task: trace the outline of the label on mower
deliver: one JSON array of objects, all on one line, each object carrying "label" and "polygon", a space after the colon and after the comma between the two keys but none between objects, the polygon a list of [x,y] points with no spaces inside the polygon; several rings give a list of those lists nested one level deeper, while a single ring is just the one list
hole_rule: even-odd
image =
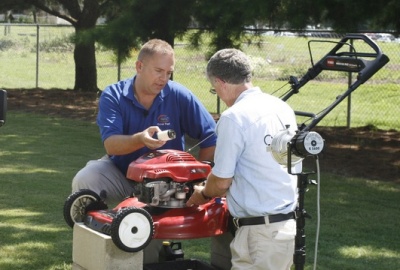
[{"label": "label on mower", "polygon": [[312,155],[316,155],[320,153],[323,149],[324,145],[324,141],[323,139],[318,133],[314,132],[309,132],[305,138],[304,141],[304,147],[307,151],[308,153]]}]

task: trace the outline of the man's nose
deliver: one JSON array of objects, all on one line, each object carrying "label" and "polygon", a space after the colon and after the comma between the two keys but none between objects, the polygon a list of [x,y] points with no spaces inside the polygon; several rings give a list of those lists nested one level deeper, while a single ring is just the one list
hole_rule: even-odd
[{"label": "man's nose", "polygon": [[163,72],[160,74],[160,78],[163,82],[167,82],[170,78],[170,74],[167,72]]}]

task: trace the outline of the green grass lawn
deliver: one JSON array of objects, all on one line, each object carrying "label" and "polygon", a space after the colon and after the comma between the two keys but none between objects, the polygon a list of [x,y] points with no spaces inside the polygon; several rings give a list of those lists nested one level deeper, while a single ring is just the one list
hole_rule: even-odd
[{"label": "green grass lawn", "polygon": [[[72,231],[66,224],[63,218],[63,203],[71,191],[71,180],[74,175],[88,160],[100,157],[104,153],[96,125],[87,122],[9,111],[6,125],[0,128],[1,161],[0,172],[1,185],[0,194],[0,270],[31,269],[72,269]],[[355,270],[373,269],[378,270],[397,269],[400,264],[400,236],[399,231],[400,217],[398,207],[400,199],[400,186],[375,180],[346,178],[328,174],[321,168],[320,194],[321,214],[317,269],[347,269]],[[309,186],[309,191],[306,195],[306,209],[313,219],[306,219],[306,237],[307,249],[305,269],[312,269],[317,220],[317,186]],[[209,260],[209,238],[182,242],[186,258],[194,258],[205,261]]]}]

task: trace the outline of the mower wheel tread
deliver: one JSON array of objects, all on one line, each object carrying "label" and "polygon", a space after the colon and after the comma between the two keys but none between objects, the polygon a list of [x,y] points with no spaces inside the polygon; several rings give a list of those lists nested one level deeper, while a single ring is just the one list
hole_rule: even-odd
[{"label": "mower wheel tread", "polygon": [[93,203],[99,202],[101,199],[99,195],[93,191],[88,189],[83,189],[69,195],[64,204],[63,215],[64,213],[64,218],[67,224],[72,228],[76,222],[83,222],[87,211],[88,206]]}]

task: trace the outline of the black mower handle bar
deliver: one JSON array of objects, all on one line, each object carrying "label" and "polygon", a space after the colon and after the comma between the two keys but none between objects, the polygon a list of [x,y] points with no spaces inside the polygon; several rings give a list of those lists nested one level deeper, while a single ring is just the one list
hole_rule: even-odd
[{"label": "black mower handle bar", "polygon": [[[282,97],[282,100],[286,101],[293,95],[298,93],[300,88],[320,74],[324,70],[352,72],[358,72],[357,80],[341,95],[337,97],[335,101],[318,115],[302,112],[296,112],[297,115],[310,116],[313,120],[307,125],[303,125],[299,130],[308,131],[314,127],[334,108],[343,100],[348,96],[358,87],[372,77],[380,69],[389,62],[389,58],[385,55],[374,41],[365,35],[361,34],[348,34],[338,42],[326,41],[310,40],[308,44],[311,58],[312,66],[302,78],[298,81],[295,77],[291,76],[289,82],[291,86],[291,90],[286,95]],[[334,43],[336,44],[332,50],[328,53],[318,62],[314,65],[312,58],[310,46],[310,42],[323,42]],[[372,48],[373,52],[357,52],[351,42],[355,40],[362,40]],[[339,51],[344,46],[349,46],[350,50],[348,51]],[[364,58],[370,58],[373,60],[367,60]]]},{"label": "black mower handle bar", "polygon": [[[291,90],[281,99],[285,101],[289,99],[293,94],[297,94],[300,88],[320,74],[323,70],[327,70],[351,72],[358,72],[357,81],[361,84],[368,80],[373,75],[387,63],[389,62],[389,58],[384,54],[374,41],[365,35],[361,34],[348,34],[338,42],[335,42],[323,40],[310,40],[308,43],[312,65],[312,66],[304,76],[298,81],[296,77],[291,76],[289,82],[291,85]],[[315,64],[313,62],[310,45],[313,42],[318,42],[335,43],[336,45],[333,49],[324,56],[320,61]],[[375,52],[357,52],[351,43],[354,40],[363,40]],[[345,46],[349,46],[350,50],[348,52],[344,51],[338,52]],[[359,57],[368,58],[374,58],[371,60],[366,60]]]},{"label": "black mower handle bar", "polygon": [[[340,59],[341,57],[344,62],[342,71],[355,72],[359,72],[357,79],[361,81],[361,84],[368,80],[371,77],[387,63],[389,62],[389,58],[385,55],[374,41],[367,36],[362,34],[348,34],[337,44],[325,58],[326,61],[329,61],[329,55],[335,55]],[[349,43],[349,41],[358,40],[356,39],[362,40],[372,48],[375,53],[362,52],[358,52],[353,49],[355,48],[351,46],[350,52],[337,53],[340,48],[344,45]],[[373,58],[373,60],[368,61],[364,59],[360,59],[358,57]],[[324,69],[328,69],[330,68],[325,66]]]}]

